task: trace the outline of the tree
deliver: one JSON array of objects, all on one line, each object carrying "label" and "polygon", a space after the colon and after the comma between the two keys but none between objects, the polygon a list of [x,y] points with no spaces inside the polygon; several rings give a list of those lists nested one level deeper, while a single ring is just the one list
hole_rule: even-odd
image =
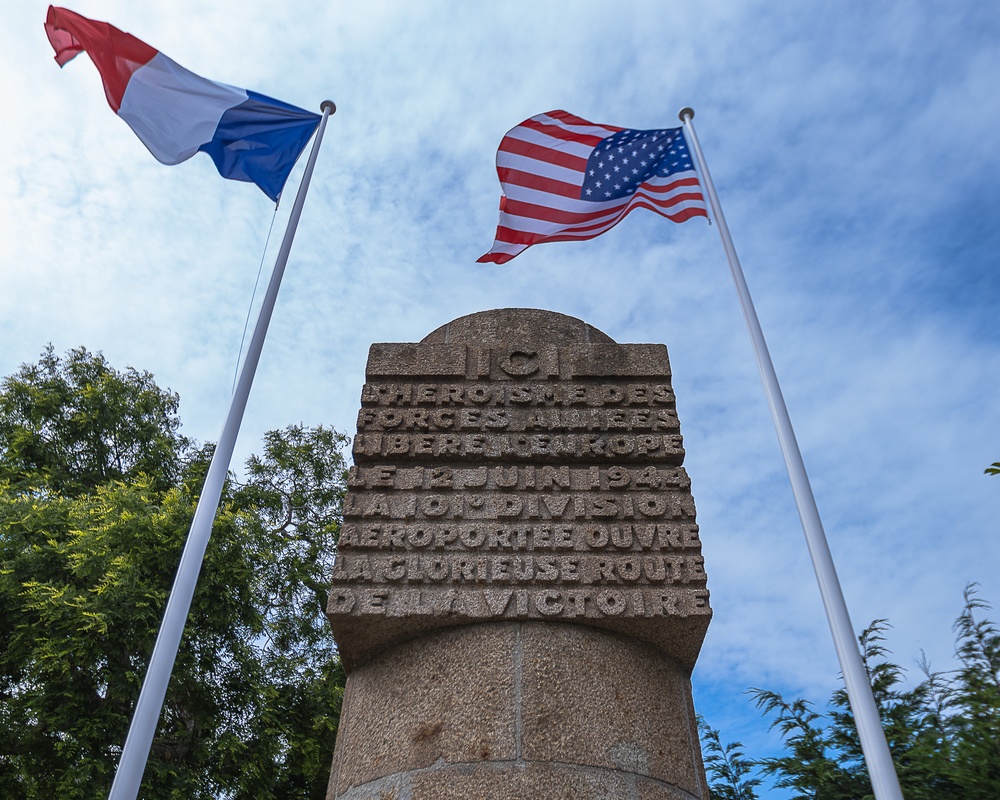
[{"label": "tree", "polygon": [[[195,447],[178,433],[177,396],[159,389],[148,373],[114,371],[101,356],[79,348],[60,360],[49,347],[38,364],[26,365],[0,385],[0,796],[13,799],[103,797],[110,785],[212,449]],[[325,591],[338,532],[344,480],[343,437],[330,429],[294,426],[267,434],[263,455],[249,459],[246,480],[227,482],[140,794],[148,798],[322,798],[325,794],[344,678],[323,614]]]},{"label": "tree", "polygon": [[[1000,633],[992,622],[978,616],[990,606],[977,597],[975,584],[966,587],[964,609],[955,624],[958,668],[955,672],[933,672],[925,661],[922,666],[926,678],[912,690],[903,689],[903,669],[889,661],[883,638],[889,623],[876,619],[859,637],[863,658],[904,796],[911,800],[989,800],[1000,796]],[[822,800],[861,800],[872,797],[869,778],[845,690],[841,687],[832,694],[827,714],[818,714],[804,698],[789,702],[774,691],[750,689],[756,704],[783,736],[786,752],[780,756],[742,762],[747,775],[752,764],[774,778],[776,787],[793,790],[795,798]],[[710,741],[705,751],[717,754]]]},{"label": "tree", "polygon": [[1000,797],[1000,632],[990,620],[977,618],[977,613],[991,609],[989,604],[977,597],[976,584],[966,587],[964,609],[954,625],[957,636],[957,651],[960,667],[949,687],[948,705],[952,713],[946,721],[950,742],[949,776],[961,788],[963,797],[975,800]]},{"label": "tree", "polygon": [[258,538],[253,580],[255,600],[264,618],[259,657],[264,673],[254,740],[269,756],[260,760],[262,776],[242,775],[240,796],[260,797],[260,786],[274,786],[273,797],[325,797],[345,678],[324,612],[342,512],[346,471],[342,454],[347,438],[330,428],[293,426],[266,434],[264,456],[252,456],[247,463],[248,481],[239,488],[237,499]]},{"label": "tree", "polygon": [[757,800],[756,787],[761,784],[761,779],[753,775],[756,763],[745,756],[742,743],[736,742],[723,745],[718,730],[712,728],[699,716],[698,721],[699,731],[705,757],[704,761],[709,783],[711,800]]},{"label": "tree", "polygon": [[158,489],[170,488],[177,480],[189,442],[179,434],[178,395],[158,389],[151,374],[130,368],[120,373],[108,365],[102,354],[91,354],[84,348],[73,349],[61,360],[49,344],[37,364],[26,364],[0,384],[0,480],[5,478],[17,486],[19,482],[44,480],[47,488],[73,497],[113,480],[129,481],[142,472],[153,479]]}]

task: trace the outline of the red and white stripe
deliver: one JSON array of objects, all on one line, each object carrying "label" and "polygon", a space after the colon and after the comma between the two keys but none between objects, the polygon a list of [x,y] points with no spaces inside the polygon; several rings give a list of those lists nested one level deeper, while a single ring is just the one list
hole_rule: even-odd
[{"label": "red and white stripe", "polygon": [[610,229],[635,208],[646,208],[676,222],[682,222],[694,216],[708,216],[697,174],[693,170],[673,174],[665,178],[655,176],[639,185],[636,193],[602,203],[580,199],[588,157],[599,142],[624,128],[594,124],[559,109],[530,118],[508,132],[501,142],[497,155],[497,170],[503,193],[500,202],[500,216],[494,244],[488,253],[479,258],[479,262],[505,263],[532,245],[547,242],[591,239]]}]

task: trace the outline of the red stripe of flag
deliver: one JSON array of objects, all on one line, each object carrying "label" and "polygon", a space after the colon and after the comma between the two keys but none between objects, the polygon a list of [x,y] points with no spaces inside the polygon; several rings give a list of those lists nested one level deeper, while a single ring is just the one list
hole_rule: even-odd
[{"label": "red stripe of flag", "polygon": [[509,197],[504,205],[504,212],[517,216],[542,220],[548,222],[572,225],[598,218],[607,216],[616,212],[620,206],[625,204],[624,198],[618,207],[612,206],[589,212],[574,212],[511,199]]},{"label": "red stripe of flag", "polygon": [[539,116],[545,116],[554,119],[556,119],[565,124],[584,127],[598,127],[606,129],[611,133],[616,133],[625,129],[621,127],[603,124],[596,124],[578,117],[563,110],[555,110]]},{"label": "red stripe of flag", "polygon": [[579,200],[580,190],[580,185],[575,185],[534,174],[498,166],[497,170],[501,183],[524,187]]},{"label": "red stripe of flag", "polygon": [[[516,216],[556,223],[571,225],[607,216],[614,213],[623,206],[628,204],[629,198],[623,198],[615,205],[604,205],[591,211],[573,211],[505,197],[504,212]],[[701,192],[683,192],[664,199],[648,198],[662,209],[690,200],[695,201],[702,200]],[[666,193],[674,191],[680,186],[697,185],[697,179],[684,179],[662,187],[642,186],[640,190],[633,198],[641,196],[647,192]],[[595,206],[600,204],[581,200],[580,207]]]},{"label": "red stripe of flag", "polygon": [[503,140],[500,147],[500,152],[515,154],[575,170],[582,173],[586,167],[587,159],[542,145],[532,143],[522,140],[509,137]]},{"label": "red stripe of flag", "polygon": [[567,130],[559,126],[540,122],[534,118],[525,121],[520,127],[542,133],[557,139],[581,143],[593,147],[600,143],[606,136],[579,133]]},{"label": "red stripe of flag", "polygon": [[642,190],[661,193],[666,193],[672,191],[681,186],[690,186],[699,188],[696,194],[699,199],[703,199],[700,189],[700,184],[696,176],[695,177],[679,178],[675,179],[669,184],[662,185],[646,182],[641,185]]}]

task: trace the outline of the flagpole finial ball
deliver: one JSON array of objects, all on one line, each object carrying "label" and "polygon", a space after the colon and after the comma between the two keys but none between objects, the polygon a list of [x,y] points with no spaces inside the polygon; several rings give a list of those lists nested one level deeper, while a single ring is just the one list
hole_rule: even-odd
[{"label": "flagpole finial ball", "polygon": [[326,112],[328,109],[331,116],[336,112],[336,106],[334,102],[330,100],[326,100],[321,103],[320,108],[321,111]]},{"label": "flagpole finial ball", "polygon": [[683,107],[679,112],[679,117],[682,122],[686,123],[688,119],[694,119],[695,113],[693,109],[689,107]]}]

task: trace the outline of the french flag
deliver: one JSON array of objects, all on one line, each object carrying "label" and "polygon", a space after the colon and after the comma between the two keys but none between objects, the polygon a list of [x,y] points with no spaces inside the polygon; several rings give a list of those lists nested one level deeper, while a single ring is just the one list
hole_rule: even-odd
[{"label": "french flag", "polygon": [[211,81],[192,73],[147,44],[105,22],[92,20],[63,8],[49,6],[44,28],[54,49],[56,61],[61,67],[85,50],[100,73],[109,104],[161,163],[175,165],[201,151],[210,155],[222,177],[254,183],[272,200],[277,201],[293,166],[319,124],[321,116],[248,90]]}]

